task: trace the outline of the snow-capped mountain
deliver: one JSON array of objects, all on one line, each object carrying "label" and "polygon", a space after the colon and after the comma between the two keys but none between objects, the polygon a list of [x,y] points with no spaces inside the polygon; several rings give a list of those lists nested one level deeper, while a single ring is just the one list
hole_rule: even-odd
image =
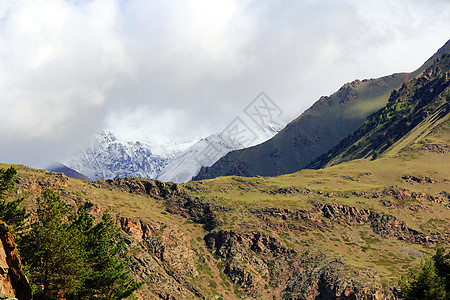
[{"label": "snow-capped mountain", "polygon": [[169,161],[161,171],[157,177],[157,180],[177,182],[186,182],[192,179],[199,171],[202,166],[210,166],[215,163],[215,162],[234,148],[221,139],[218,135],[215,134],[202,139],[198,142],[186,150],[182,152]]},{"label": "snow-capped mountain", "polygon": [[[238,147],[232,143],[227,143],[225,139],[219,134],[214,134],[202,139],[191,147],[174,157],[162,170],[156,178],[163,181],[182,182],[186,182],[192,179],[193,176],[197,175],[202,166],[210,166],[230,151],[243,147]],[[270,122],[263,128],[256,129],[255,132],[256,139],[251,143],[243,146],[248,147],[261,143],[270,138],[278,132],[283,129],[286,124],[279,122]]]},{"label": "snow-capped mountain", "polygon": [[250,144],[238,145],[229,142],[219,134],[214,134],[204,138],[196,138],[168,137],[162,138],[128,135],[117,132],[104,131],[96,135],[87,147],[62,162],[66,166],[79,172],[94,180],[109,179],[130,176],[143,177],[180,183],[189,181],[197,174],[202,166],[211,166],[219,159],[230,151],[244,147],[249,147],[260,143],[270,138],[284,127],[286,123],[271,122],[264,128],[254,129],[253,133],[255,137]]},{"label": "snow-capped mountain", "polygon": [[133,176],[151,178],[156,178],[167,163],[178,154],[185,150],[199,140],[172,139],[164,141],[147,138],[141,138],[141,140],[131,140],[128,138],[123,138],[119,134],[108,131],[105,131],[96,135],[88,146],[64,161],[63,164],[85,175],[94,180],[108,179],[129,176]]}]

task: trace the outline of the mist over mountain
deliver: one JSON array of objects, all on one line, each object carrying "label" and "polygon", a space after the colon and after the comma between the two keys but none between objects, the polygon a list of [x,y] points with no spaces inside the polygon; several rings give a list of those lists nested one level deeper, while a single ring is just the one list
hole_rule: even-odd
[{"label": "mist over mountain", "polygon": [[[229,140],[222,138],[220,134],[214,134],[204,138],[174,137],[159,138],[150,136],[129,134],[121,132],[104,131],[94,136],[89,146],[83,149],[64,160],[63,164],[95,180],[109,179],[129,176],[149,178],[174,182],[186,182],[192,179],[202,167],[211,165],[231,150],[239,149],[242,145],[236,144]],[[278,132],[286,125],[282,122],[271,121],[263,129],[254,125],[253,131],[256,138],[251,142],[256,145],[266,140]]]},{"label": "mist over mountain", "polygon": [[197,141],[188,140],[181,138],[179,140],[161,141],[152,139],[140,140],[132,140],[125,138],[121,138],[115,133],[105,131],[94,136],[89,146],[76,153],[63,161],[64,164],[95,180],[131,176],[152,178],[156,178],[159,173],[170,160],[182,151],[187,149]]}]

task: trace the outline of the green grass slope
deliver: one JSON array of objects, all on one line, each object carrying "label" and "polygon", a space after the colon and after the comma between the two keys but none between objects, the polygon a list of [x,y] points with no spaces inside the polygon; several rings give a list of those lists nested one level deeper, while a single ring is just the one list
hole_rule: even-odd
[{"label": "green grass slope", "polygon": [[[450,108],[450,52],[445,53],[426,69],[420,77],[405,84],[398,90],[393,91],[386,106],[369,117],[367,121],[362,124],[355,133],[343,140],[326,154],[318,158],[310,167],[317,168],[334,165],[342,162],[365,157],[371,157],[375,158],[381,154],[396,151],[394,145],[402,139],[412,142],[420,138],[425,133],[432,130],[448,119]],[[404,146],[404,142],[399,144]]]}]

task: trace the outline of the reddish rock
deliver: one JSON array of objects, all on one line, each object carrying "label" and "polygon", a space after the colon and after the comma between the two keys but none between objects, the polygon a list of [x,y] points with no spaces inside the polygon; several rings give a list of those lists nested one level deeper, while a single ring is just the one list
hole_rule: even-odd
[{"label": "reddish rock", "polygon": [[18,254],[13,234],[8,229],[4,223],[0,221],[0,299],[11,298],[17,298],[21,300],[25,300],[32,299],[31,289],[24,272],[19,254]]},{"label": "reddish rock", "polygon": [[427,176],[423,177],[418,177],[411,175],[407,175],[402,177],[402,179],[406,180],[407,182],[411,182],[413,181],[422,184],[428,184],[437,182],[435,180],[428,177]]},{"label": "reddish rock", "polygon": [[52,189],[54,190],[59,188],[68,186],[68,178],[62,173],[48,172],[46,177],[29,176],[27,177],[19,177],[17,180],[18,183],[25,188],[28,192],[36,194],[41,194],[47,189]]},{"label": "reddish rock", "polygon": [[162,223],[157,222],[147,223],[129,218],[121,217],[117,217],[116,222],[124,232],[131,236],[135,241],[141,244],[149,251],[164,263],[168,264],[172,268],[183,272],[187,274],[196,276],[198,273],[195,267],[194,259],[195,253],[192,249],[189,237],[183,233]]}]

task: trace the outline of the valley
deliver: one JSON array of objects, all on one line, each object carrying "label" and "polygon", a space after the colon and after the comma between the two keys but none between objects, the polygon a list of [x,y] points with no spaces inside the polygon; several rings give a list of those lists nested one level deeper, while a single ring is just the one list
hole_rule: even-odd
[{"label": "valley", "polygon": [[89,213],[98,218],[107,208],[113,212],[127,242],[130,258],[129,265],[136,277],[148,283],[137,292],[143,299],[174,297],[178,299],[203,298],[231,299],[253,297],[265,299],[280,298],[294,299],[302,295],[309,299],[320,295],[349,294],[362,298],[377,295],[378,299],[394,298],[397,278],[432,253],[437,241],[446,244],[450,241],[449,186],[450,173],[448,168],[449,152],[446,148],[429,146],[424,141],[432,140],[432,145],[449,145],[450,124],[447,118],[438,131],[433,131],[411,145],[411,149],[374,160],[358,159],[320,170],[306,170],[277,177],[223,177],[211,180],[192,182],[180,185],[141,178],[126,178],[91,182],[72,179],[59,174],[17,166],[18,172],[16,195],[26,196],[28,206],[46,187],[58,191],[64,200],[75,205],[84,205]]}]

